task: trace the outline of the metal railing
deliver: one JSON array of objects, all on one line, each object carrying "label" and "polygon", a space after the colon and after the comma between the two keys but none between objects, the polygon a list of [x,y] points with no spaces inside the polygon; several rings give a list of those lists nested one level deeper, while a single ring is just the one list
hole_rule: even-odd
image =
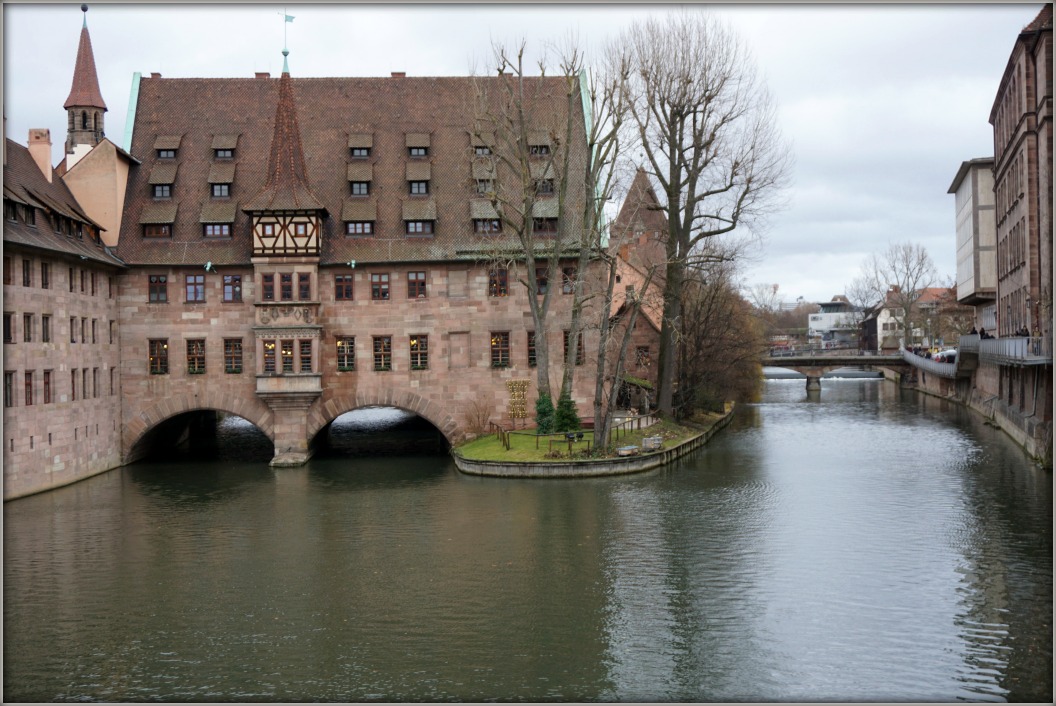
[{"label": "metal railing", "polygon": [[1052,363],[1052,345],[1051,338],[1043,337],[1002,337],[1004,338],[983,339],[979,341],[978,353],[981,361],[1001,364],[1042,365]]},{"label": "metal railing", "polygon": [[978,354],[979,350],[980,338],[979,334],[971,334],[967,335],[961,335],[959,339],[958,348],[959,353],[964,354]]},{"label": "metal railing", "polygon": [[941,362],[923,357],[902,348],[900,350],[903,360],[909,364],[928,373],[946,378],[956,378],[956,363],[951,363]]}]

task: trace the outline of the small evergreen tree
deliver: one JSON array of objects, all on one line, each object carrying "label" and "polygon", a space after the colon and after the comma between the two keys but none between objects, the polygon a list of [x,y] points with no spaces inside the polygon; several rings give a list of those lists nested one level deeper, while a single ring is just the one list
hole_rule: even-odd
[{"label": "small evergreen tree", "polygon": [[556,410],[554,424],[556,432],[578,431],[580,428],[580,422],[575,403],[570,396],[562,396],[559,400]]},{"label": "small evergreen tree", "polygon": [[541,394],[538,398],[535,406],[536,412],[535,420],[538,434],[549,434],[554,432],[555,416],[555,409],[549,394]]}]

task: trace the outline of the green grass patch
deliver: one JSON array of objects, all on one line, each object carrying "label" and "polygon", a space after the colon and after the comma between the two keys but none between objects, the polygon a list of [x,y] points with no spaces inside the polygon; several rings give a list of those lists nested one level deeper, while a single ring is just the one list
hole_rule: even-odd
[{"label": "green grass patch", "polygon": [[[622,446],[641,446],[643,438],[657,436],[663,437],[662,449],[666,449],[685,441],[700,433],[703,427],[711,425],[722,416],[717,414],[693,419],[693,426],[684,426],[663,419],[644,429],[613,432],[611,436],[611,447],[600,454],[595,448],[593,431],[584,431],[583,440],[571,442],[572,456],[569,458],[569,444],[563,434],[537,435],[532,431],[513,431],[509,432],[510,450],[505,449],[497,434],[488,434],[455,448],[456,453],[469,460],[510,462],[553,462],[582,460],[586,458],[616,458],[615,448]],[[587,455],[588,442],[592,455]]]}]

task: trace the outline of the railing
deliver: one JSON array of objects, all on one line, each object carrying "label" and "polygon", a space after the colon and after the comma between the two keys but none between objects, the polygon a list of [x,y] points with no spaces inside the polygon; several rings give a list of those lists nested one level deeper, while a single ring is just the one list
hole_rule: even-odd
[{"label": "railing", "polygon": [[503,445],[503,448],[507,451],[509,451],[511,447],[510,442],[510,432],[502,427],[502,426],[494,422],[489,422],[489,428],[495,432],[497,440]]},{"label": "railing", "polygon": [[845,356],[849,355],[862,356],[877,355],[877,351],[863,350],[856,346],[832,347],[821,347],[815,346],[792,348],[771,348],[769,352],[769,357],[773,358],[807,356]]},{"label": "railing", "polygon": [[952,363],[940,362],[917,355],[902,348],[900,350],[903,360],[909,364],[928,373],[946,378],[956,378],[956,363]]},{"label": "railing", "polygon": [[1051,338],[1043,337],[1006,337],[980,340],[978,352],[980,359],[985,362],[1002,364],[1041,365],[1052,363],[1052,345]]},{"label": "railing", "polygon": [[979,354],[980,337],[979,334],[960,335],[958,349],[961,354]]}]

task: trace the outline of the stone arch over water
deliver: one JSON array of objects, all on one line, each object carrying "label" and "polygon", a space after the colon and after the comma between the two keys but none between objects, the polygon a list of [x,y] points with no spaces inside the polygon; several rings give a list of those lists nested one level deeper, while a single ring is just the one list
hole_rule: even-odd
[{"label": "stone arch over water", "polygon": [[427,421],[439,430],[449,444],[453,446],[462,440],[464,435],[461,426],[449,412],[439,404],[414,393],[408,392],[387,391],[379,394],[338,395],[317,401],[309,411],[307,423],[307,439],[312,440],[327,425],[343,414],[362,408],[373,407],[391,407],[415,414]]}]

